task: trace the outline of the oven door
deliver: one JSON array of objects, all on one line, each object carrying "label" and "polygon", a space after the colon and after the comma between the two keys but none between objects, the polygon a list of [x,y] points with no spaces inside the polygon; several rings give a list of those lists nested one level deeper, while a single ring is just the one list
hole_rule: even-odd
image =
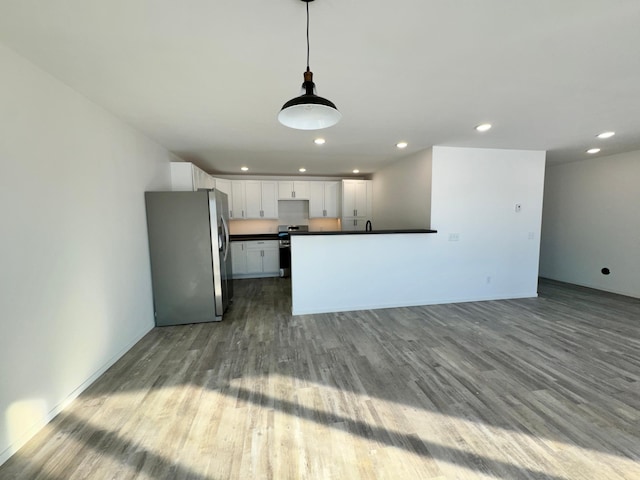
[{"label": "oven door", "polygon": [[280,277],[290,277],[291,273],[291,257],[290,242],[289,238],[281,238],[279,241],[279,253],[280,273]]}]

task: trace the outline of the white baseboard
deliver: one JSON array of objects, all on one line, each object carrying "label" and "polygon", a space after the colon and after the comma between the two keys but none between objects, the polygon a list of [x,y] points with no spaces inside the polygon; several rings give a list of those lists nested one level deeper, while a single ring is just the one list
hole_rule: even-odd
[{"label": "white baseboard", "polygon": [[627,291],[609,288],[605,288],[600,285],[596,285],[585,282],[577,282],[569,280],[556,278],[546,276],[542,276],[539,278],[547,279],[560,282],[579,286],[593,289],[606,292],[625,296],[635,298],[640,298],[640,296],[637,292],[634,293]]},{"label": "white baseboard", "polygon": [[461,303],[485,301],[517,299],[522,298],[534,298],[538,296],[537,291],[532,292],[520,293],[505,295],[495,295],[472,298],[468,297],[433,299],[422,299],[411,301],[396,303],[385,303],[361,305],[324,305],[320,308],[297,308],[294,304],[292,311],[292,315],[301,315],[325,313],[331,313],[364,310],[369,310],[418,306],[455,303]]},{"label": "white baseboard", "polygon": [[11,457],[56,416],[62,411],[85,390],[112,366],[150,331],[154,328],[153,326],[138,334],[130,343],[109,359],[98,369],[70,393],[60,402],[48,412],[44,419],[35,424],[22,434],[20,438],[14,441],[0,453],[0,466],[6,462]]}]

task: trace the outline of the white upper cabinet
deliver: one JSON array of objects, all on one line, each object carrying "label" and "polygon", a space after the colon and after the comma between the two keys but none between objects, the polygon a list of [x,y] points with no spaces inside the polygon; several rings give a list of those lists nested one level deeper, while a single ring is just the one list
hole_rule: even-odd
[{"label": "white upper cabinet", "polygon": [[246,192],[246,218],[261,218],[262,204],[262,182],[260,181],[246,180],[248,181],[244,181]]},{"label": "white upper cabinet", "polygon": [[309,218],[339,218],[339,202],[340,182],[334,181],[312,181],[309,186]]},{"label": "white upper cabinet", "polygon": [[338,218],[340,215],[340,199],[341,183],[337,181],[329,181],[324,183],[324,196],[325,214],[324,216],[332,218]]},{"label": "white upper cabinet", "polygon": [[229,201],[231,201],[231,180],[225,179],[215,178],[215,188],[220,191],[224,193],[229,197]]},{"label": "white upper cabinet", "polygon": [[278,199],[282,200],[295,199],[300,199],[305,200],[310,198],[310,184],[311,184],[316,182],[302,181],[278,181]]},{"label": "white upper cabinet", "polygon": [[215,182],[215,189],[221,191],[227,195],[228,205],[228,210],[229,218],[232,218],[231,213],[233,210],[233,201],[232,196],[231,181],[226,179],[214,178]]},{"label": "white upper cabinet", "polygon": [[278,182],[274,181],[261,181],[261,205],[262,213],[259,218],[272,219],[278,219]]},{"label": "white upper cabinet", "polygon": [[231,182],[231,192],[230,213],[230,219],[242,219],[246,218],[245,193],[245,181],[241,180],[235,180]]},{"label": "white upper cabinet", "polygon": [[369,216],[369,211],[368,204],[370,204],[367,193],[367,182],[372,182],[365,180],[343,180],[343,200],[342,217],[365,217]]},{"label": "white upper cabinet", "polygon": [[373,185],[371,180],[342,180],[343,196],[342,218],[341,223],[343,231],[356,231],[365,230],[366,221],[370,219],[372,211],[372,199]]},{"label": "white upper cabinet", "polygon": [[245,185],[245,199],[246,215],[242,218],[257,219],[278,219],[278,213],[277,203],[278,199],[278,182],[272,181],[247,180],[243,182]]},{"label": "white upper cabinet", "polygon": [[205,172],[190,162],[171,162],[171,183],[173,191],[195,191],[199,189],[210,189],[215,188],[215,179]]}]

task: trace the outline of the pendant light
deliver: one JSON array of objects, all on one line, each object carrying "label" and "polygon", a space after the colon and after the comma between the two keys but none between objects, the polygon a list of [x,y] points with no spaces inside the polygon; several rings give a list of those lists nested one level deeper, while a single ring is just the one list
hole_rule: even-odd
[{"label": "pendant light", "polygon": [[285,103],[278,115],[278,119],[281,124],[291,128],[303,130],[314,130],[321,129],[333,126],[342,118],[342,114],[338,111],[334,103],[322,97],[316,95],[315,85],[313,81],[313,74],[310,70],[309,65],[309,2],[315,0],[300,0],[306,3],[307,25],[306,37],[307,41],[307,68],[303,75],[304,79],[302,86],[303,94]]}]

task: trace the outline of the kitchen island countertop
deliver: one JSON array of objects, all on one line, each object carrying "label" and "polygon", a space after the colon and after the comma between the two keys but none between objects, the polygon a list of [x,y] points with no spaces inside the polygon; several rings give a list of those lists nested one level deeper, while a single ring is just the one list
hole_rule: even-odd
[{"label": "kitchen island countertop", "polygon": [[424,234],[437,233],[437,230],[423,229],[399,229],[397,230],[383,230],[361,231],[320,231],[298,232],[290,232],[290,236],[295,236],[302,235],[306,236],[311,235],[360,235],[383,234]]},{"label": "kitchen island countertop", "polygon": [[[305,235],[303,236],[324,235],[360,235],[383,234],[424,234],[437,233],[437,230],[423,229],[399,229],[397,230],[384,230],[362,231],[315,231],[299,232],[295,231],[287,232],[289,236]],[[277,233],[262,233],[258,234],[234,234],[230,235],[230,241],[235,242],[243,241],[270,240],[278,240],[282,237]]]}]

